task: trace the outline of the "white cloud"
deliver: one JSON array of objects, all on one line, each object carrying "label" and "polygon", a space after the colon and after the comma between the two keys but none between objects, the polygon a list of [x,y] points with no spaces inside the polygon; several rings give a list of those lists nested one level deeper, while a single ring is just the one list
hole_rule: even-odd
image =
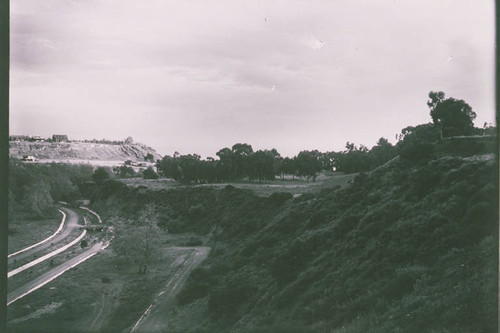
[{"label": "white cloud", "polygon": [[[444,90],[448,95],[468,101],[478,112],[478,122],[493,121],[493,50],[494,30],[492,4],[442,1],[397,2],[391,1],[254,1],[214,1],[209,5],[200,1],[134,1],[90,0],[86,1],[20,0],[11,3],[11,128],[20,133],[53,133],[54,122],[26,120],[31,119],[57,119],[71,135],[120,138],[131,135],[164,151],[185,149],[211,155],[218,148],[241,140],[269,145],[290,153],[297,149],[316,145],[318,149],[341,149],[347,140],[370,145],[381,136],[389,137],[404,126],[430,121],[425,104],[429,90]],[[101,116],[102,122],[92,121]]]}]

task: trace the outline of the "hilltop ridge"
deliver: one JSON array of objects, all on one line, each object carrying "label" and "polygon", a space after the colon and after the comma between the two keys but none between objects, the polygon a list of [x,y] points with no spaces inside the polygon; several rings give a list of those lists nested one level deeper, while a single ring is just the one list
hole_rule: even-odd
[{"label": "hilltop ridge", "polygon": [[144,161],[147,155],[151,154],[155,160],[163,158],[157,151],[150,147],[142,144],[134,143],[123,143],[115,144],[74,141],[62,142],[40,142],[18,141],[9,141],[9,154],[11,158],[23,158],[23,156],[29,155],[40,160],[91,160],[114,161],[124,161],[128,160],[139,161]]}]

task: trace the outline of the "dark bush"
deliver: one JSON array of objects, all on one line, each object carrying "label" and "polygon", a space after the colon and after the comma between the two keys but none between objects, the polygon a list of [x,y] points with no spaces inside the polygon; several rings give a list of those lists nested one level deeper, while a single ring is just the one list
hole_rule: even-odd
[{"label": "dark bush", "polygon": [[271,194],[268,199],[268,203],[272,205],[273,206],[279,206],[285,202],[286,201],[293,198],[293,196],[291,193],[285,192],[276,192],[272,194]]},{"label": "dark bush", "polygon": [[143,178],[146,179],[158,179],[158,175],[154,170],[152,167],[148,167],[147,169],[143,171]]},{"label": "dark bush", "polygon": [[411,143],[405,144],[400,146],[399,150],[399,154],[401,158],[414,162],[431,159],[434,151],[434,144],[430,143],[423,142],[421,143]]}]

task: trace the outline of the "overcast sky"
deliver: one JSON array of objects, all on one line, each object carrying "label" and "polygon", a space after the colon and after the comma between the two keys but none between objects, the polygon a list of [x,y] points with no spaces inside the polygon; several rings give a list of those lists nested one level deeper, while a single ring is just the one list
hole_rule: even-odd
[{"label": "overcast sky", "polygon": [[476,127],[494,120],[494,1],[454,0],[365,0],[284,1],[186,0],[11,0],[10,134],[52,135],[65,133],[72,139],[123,139],[129,136],[154,148],[162,154],[198,153],[205,157],[214,155],[220,149],[239,142],[252,144],[254,150],[275,148],[284,156],[292,156],[305,149],[317,149],[321,151],[342,150],[347,141],[372,147],[381,136],[395,143],[395,135],[404,127],[432,121],[426,104],[429,91],[444,91],[446,96],[466,100],[477,114]]}]

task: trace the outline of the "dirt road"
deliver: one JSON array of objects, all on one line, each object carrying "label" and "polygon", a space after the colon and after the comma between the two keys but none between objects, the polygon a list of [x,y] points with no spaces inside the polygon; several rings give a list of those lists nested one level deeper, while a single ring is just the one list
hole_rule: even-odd
[{"label": "dirt road", "polygon": [[168,327],[168,318],[165,317],[175,302],[175,296],[185,282],[190,272],[200,264],[207,256],[210,250],[208,247],[191,247],[186,249],[187,254],[182,255],[171,265],[177,265],[175,272],[171,278],[167,282],[165,287],[156,297],[153,302],[135,324],[130,332],[166,332]]}]

